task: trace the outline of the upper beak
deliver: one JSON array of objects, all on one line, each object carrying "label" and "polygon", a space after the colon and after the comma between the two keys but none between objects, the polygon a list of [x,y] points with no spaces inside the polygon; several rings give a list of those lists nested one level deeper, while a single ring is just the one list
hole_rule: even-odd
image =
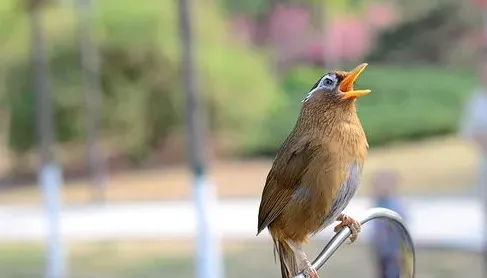
[{"label": "upper beak", "polygon": [[372,91],[370,90],[355,90],[353,89],[353,85],[355,81],[368,64],[367,63],[363,63],[358,66],[353,70],[347,74],[347,75],[344,79],[340,84],[340,91],[344,94],[342,98],[343,99],[357,98],[368,94]]}]

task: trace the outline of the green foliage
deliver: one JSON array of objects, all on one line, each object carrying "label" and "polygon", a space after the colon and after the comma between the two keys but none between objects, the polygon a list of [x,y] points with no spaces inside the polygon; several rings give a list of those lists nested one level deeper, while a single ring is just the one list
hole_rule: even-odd
[{"label": "green foliage", "polygon": [[[152,150],[160,146],[169,133],[179,130],[184,122],[184,96],[181,89],[180,56],[180,46],[177,21],[177,2],[152,0],[138,1],[105,0],[94,2],[96,35],[101,54],[101,80],[103,92],[103,135],[109,138],[115,138],[128,155],[139,160]],[[265,119],[273,107],[279,104],[277,86],[265,59],[255,51],[233,42],[217,9],[206,2],[194,1],[193,13],[195,32],[195,49],[198,71],[198,90],[206,96],[205,101],[211,109],[211,125],[214,131],[235,134],[246,134],[252,132],[253,128]],[[85,116],[82,77],[80,66],[76,19],[73,8],[65,4],[60,6],[45,8],[43,17],[46,30],[46,52],[49,62],[49,83],[55,105],[57,140],[65,142],[84,141]],[[0,33],[5,40],[0,46],[1,60],[0,77],[5,88],[0,94],[0,98],[8,100],[10,115],[10,145],[12,150],[20,154],[33,148],[35,143],[33,81],[30,71],[29,46],[29,19],[26,13],[12,7],[5,1],[0,8],[1,14],[8,15],[12,25],[10,29],[0,28]]]},{"label": "green foliage", "polygon": [[[268,11],[271,1],[261,0],[250,0],[246,1],[232,0],[216,0],[223,8],[231,13],[241,13],[254,15]],[[284,2],[286,1],[281,1]]]},{"label": "green foliage", "polygon": [[[475,76],[469,72],[465,71],[446,68],[428,67],[401,67],[381,66],[372,64],[366,69],[357,82],[355,88],[370,88],[373,93],[358,100],[358,113],[368,137],[370,146],[374,146],[395,141],[403,141],[454,132],[457,128],[458,120],[461,115],[466,98],[476,85]],[[248,150],[248,154],[273,155],[294,125],[300,110],[302,99],[317,79],[323,74],[323,70],[308,68],[298,68],[288,74],[283,85],[284,93],[288,101],[285,107],[276,111],[266,124],[260,140]]]},{"label": "green foliage", "polygon": [[[10,149],[19,154],[20,154],[27,150],[36,144],[36,128],[34,120],[35,118],[35,107],[36,109],[34,94],[32,94],[30,90],[19,88],[15,95],[12,95],[9,101],[11,113],[10,114],[10,121],[16,123],[15,125],[9,125],[9,134],[10,138],[15,138],[15,140],[9,140],[9,145]],[[18,128],[20,126],[23,128]]]}]

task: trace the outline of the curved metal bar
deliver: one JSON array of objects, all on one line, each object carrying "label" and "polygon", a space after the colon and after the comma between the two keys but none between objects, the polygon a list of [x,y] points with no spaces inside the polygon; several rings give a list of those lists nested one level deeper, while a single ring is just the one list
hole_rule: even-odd
[{"label": "curved metal bar", "polygon": [[[371,208],[365,212],[363,216],[359,218],[359,222],[363,225],[371,220],[380,218],[388,220],[392,227],[400,234],[402,239],[401,250],[402,261],[401,268],[401,277],[414,278],[415,276],[415,250],[414,243],[408,230],[401,216],[395,212],[391,210],[383,208]],[[312,264],[312,267],[317,270],[321,268],[342,244],[347,240],[351,233],[350,229],[347,228],[336,234],[329,242],[317,257]],[[293,278],[305,278],[305,276],[301,273]]]}]

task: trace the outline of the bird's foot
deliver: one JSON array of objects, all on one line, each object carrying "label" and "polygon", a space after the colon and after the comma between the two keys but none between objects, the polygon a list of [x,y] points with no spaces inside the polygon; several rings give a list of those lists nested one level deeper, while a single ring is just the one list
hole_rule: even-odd
[{"label": "bird's foot", "polygon": [[299,268],[304,276],[306,278],[319,278],[318,274],[316,269],[313,268],[311,263],[310,262],[307,258],[306,254],[302,251],[301,250],[298,254],[300,255],[300,264]]},{"label": "bird's foot", "polygon": [[337,225],[334,229],[335,233],[340,231],[344,228],[347,227],[351,230],[350,243],[353,243],[357,238],[361,230],[361,226],[359,222],[356,220],[347,215],[343,214],[341,214],[337,219],[337,221],[341,221],[341,223]]},{"label": "bird's foot", "polygon": [[304,269],[302,273],[303,273],[304,277],[309,278],[319,278],[319,276],[316,270],[310,265]]}]

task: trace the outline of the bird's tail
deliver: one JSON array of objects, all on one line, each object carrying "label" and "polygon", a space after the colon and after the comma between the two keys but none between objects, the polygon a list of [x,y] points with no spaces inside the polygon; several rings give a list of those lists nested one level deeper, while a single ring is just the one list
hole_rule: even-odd
[{"label": "bird's tail", "polygon": [[280,262],[282,278],[291,278],[298,274],[299,272],[298,266],[295,254],[293,250],[287,242],[283,240],[274,239],[275,252],[279,253],[279,258]]}]

